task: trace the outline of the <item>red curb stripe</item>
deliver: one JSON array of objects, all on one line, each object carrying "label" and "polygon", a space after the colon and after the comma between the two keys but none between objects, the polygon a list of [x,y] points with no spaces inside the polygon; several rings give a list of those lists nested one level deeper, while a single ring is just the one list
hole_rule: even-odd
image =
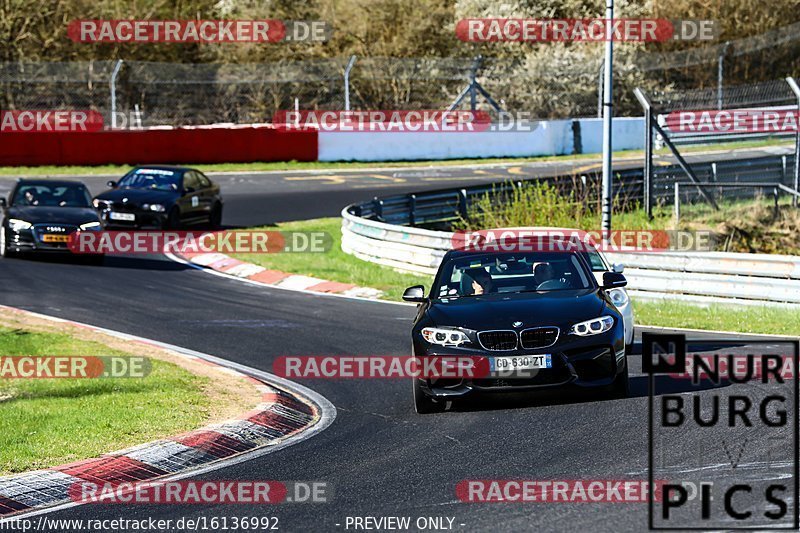
[{"label": "red curb stripe", "polygon": [[307,290],[326,293],[337,293],[345,291],[357,287],[353,284],[329,281],[325,281],[325,282],[317,284],[307,288]]},{"label": "red curb stripe", "polygon": [[273,284],[277,282],[290,276],[290,274],[284,272],[271,270],[264,270],[248,277],[247,279],[258,282],[268,284]]},{"label": "red curb stripe", "polygon": [[168,472],[125,456],[108,456],[63,466],[53,469],[87,481],[105,483],[140,481],[167,474]]},{"label": "red curb stripe", "polygon": [[278,413],[267,411],[263,411],[247,419],[249,422],[281,431],[284,435],[288,435],[297,431],[307,426],[307,423],[297,422],[289,419],[283,415]]},{"label": "red curb stripe", "polygon": [[175,440],[177,442],[186,446],[201,450],[218,458],[223,458],[252,449],[257,445],[251,442],[244,442],[214,431],[208,431],[198,430]]},{"label": "red curb stripe", "polygon": [[315,416],[317,413],[313,407],[289,397],[282,395],[280,395],[276,403],[296,410],[311,416]]},{"label": "red curb stripe", "polygon": [[1,516],[23,510],[30,509],[31,507],[27,505],[22,503],[0,495],[0,516]]}]

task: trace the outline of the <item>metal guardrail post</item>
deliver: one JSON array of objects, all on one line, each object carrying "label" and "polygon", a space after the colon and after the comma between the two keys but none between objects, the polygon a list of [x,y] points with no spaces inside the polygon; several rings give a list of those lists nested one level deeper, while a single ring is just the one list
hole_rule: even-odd
[{"label": "metal guardrail post", "polygon": [[680,183],[676,181],[674,184],[674,211],[675,221],[676,227],[680,220]]},{"label": "metal guardrail post", "polygon": [[643,108],[645,115],[645,161],[643,177],[643,195],[645,210],[648,218],[653,219],[652,210],[652,191],[653,129],[653,115],[651,102],[643,91],[638,87],[633,90],[635,96]]},{"label": "metal guardrail post", "polygon": [[[794,177],[794,191],[800,192],[800,128],[796,134],[795,145]],[[800,112],[800,88],[793,77],[788,77],[786,80],[796,97],[797,101],[798,112]],[[798,197],[794,195],[792,204],[794,207],[798,207]]]},{"label": "metal guardrail post", "polygon": [[115,129],[117,125],[117,118],[116,111],[117,107],[116,102],[116,80],[124,60],[119,59],[116,63],[111,75],[110,82],[110,94],[111,124],[111,128]]},{"label": "metal guardrail post", "polygon": [[773,190],[774,202],[775,217],[776,219],[779,215],[779,188],[774,186]]},{"label": "metal guardrail post", "polygon": [[373,207],[376,217],[383,220],[383,207],[384,203],[383,200],[378,198],[379,197],[374,197],[373,202]]},{"label": "metal guardrail post", "polygon": [[462,218],[466,220],[468,216],[467,209],[467,190],[463,188],[458,191],[459,207],[459,213]]},{"label": "metal guardrail post", "polygon": [[409,194],[409,225],[413,227],[416,223],[416,194]]}]

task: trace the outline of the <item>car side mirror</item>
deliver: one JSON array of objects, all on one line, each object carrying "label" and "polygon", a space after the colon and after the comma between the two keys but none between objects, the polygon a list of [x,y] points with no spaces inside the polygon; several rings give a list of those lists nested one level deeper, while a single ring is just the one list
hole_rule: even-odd
[{"label": "car side mirror", "polygon": [[0,198],[0,207],[4,208],[7,207],[7,200],[4,198]]},{"label": "car side mirror", "polygon": [[420,303],[427,301],[424,295],[424,287],[421,285],[417,285],[408,288],[405,290],[402,297],[404,301]]},{"label": "car side mirror", "polygon": [[116,188],[118,184],[117,183],[117,182],[113,180],[109,180],[106,184],[108,187],[112,188]]},{"label": "car side mirror", "polygon": [[185,188],[184,188],[183,192],[184,196],[185,194],[189,194],[195,192],[195,189],[192,187],[187,187]]},{"label": "car side mirror", "polygon": [[618,273],[623,273],[624,271],[624,265],[620,263],[616,263],[612,265],[612,271]]},{"label": "car side mirror", "polygon": [[602,288],[605,289],[619,288],[627,286],[627,281],[625,277],[622,273],[616,272],[605,272],[603,275],[603,283]]}]

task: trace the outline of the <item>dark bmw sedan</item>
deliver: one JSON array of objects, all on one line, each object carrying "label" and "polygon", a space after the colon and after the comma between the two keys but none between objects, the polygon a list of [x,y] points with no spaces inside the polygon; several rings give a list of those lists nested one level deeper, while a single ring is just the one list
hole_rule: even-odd
[{"label": "dark bmw sedan", "polygon": [[420,303],[412,331],[413,356],[422,364],[424,359],[447,358],[481,361],[486,372],[470,375],[414,377],[413,389],[417,413],[444,411],[447,402],[478,393],[528,391],[542,388],[572,385],[605,388],[612,396],[623,397],[628,395],[628,369],[625,349],[623,320],[606,291],[623,286],[627,283],[622,273],[605,272],[602,286],[598,284],[582,254],[569,251],[486,252],[454,250],[446,254],[436,275],[430,295],[425,296],[423,286],[410,287],[404,294],[404,300]]},{"label": "dark bmw sedan", "polygon": [[6,256],[22,252],[69,252],[68,243],[70,234],[77,231],[97,231],[103,229],[99,216],[91,204],[91,197],[86,187],[81,182],[44,180],[18,180],[8,200],[0,197],[0,206],[3,210],[2,225],[0,229],[0,254]]},{"label": "dark bmw sedan", "polygon": [[205,223],[217,228],[221,223],[223,203],[219,187],[200,171],[190,168],[170,166],[138,166],[131,170],[117,182],[112,181],[108,182],[110,189],[97,196],[94,200],[94,206],[100,212],[102,219],[109,229],[138,229],[142,228],[175,229],[188,224]]}]

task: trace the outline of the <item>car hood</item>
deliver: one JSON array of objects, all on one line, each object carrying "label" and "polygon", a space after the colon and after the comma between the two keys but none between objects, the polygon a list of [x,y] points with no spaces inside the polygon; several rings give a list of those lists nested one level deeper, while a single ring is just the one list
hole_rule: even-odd
[{"label": "car hood", "polygon": [[7,217],[24,220],[33,224],[44,223],[56,223],[77,225],[100,220],[96,211],[92,208],[70,207],[44,206],[11,206],[7,212]]},{"label": "car hood", "polygon": [[150,189],[119,188],[109,190],[102,193],[96,197],[97,199],[118,202],[122,202],[127,198],[129,204],[136,205],[143,203],[174,203],[180,195],[176,192],[166,191],[162,191]]},{"label": "car hood", "polygon": [[432,303],[427,314],[434,324],[461,327],[475,330],[498,329],[513,329],[513,322],[522,322],[521,328],[549,325],[564,326],[599,316],[606,306],[596,289],[564,290],[540,292],[496,294],[437,300]]}]

